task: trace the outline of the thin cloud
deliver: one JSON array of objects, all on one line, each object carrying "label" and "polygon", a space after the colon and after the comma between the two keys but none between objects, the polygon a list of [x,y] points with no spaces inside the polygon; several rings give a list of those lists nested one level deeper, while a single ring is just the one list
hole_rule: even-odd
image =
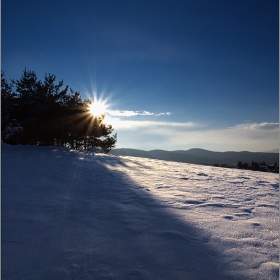
[{"label": "thin cloud", "polygon": [[278,130],[279,128],[279,123],[273,123],[263,122],[258,124],[259,123],[252,124],[248,126],[245,127],[245,129],[258,130]]},{"label": "thin cloud", "polygon": [[166,113],[159,113],[154,115],[157,116],[164,116],[165,115],[169,116],[173,113],[169,112],[164,112]]},{"label": "thin cloud", "polygon": [[143,116],[170,116],[172,114],[171,112],[155,113],[147,111],[141,111],[123,110],[111,110],[106,113],[111,116],[126,117]]},{"label": "thin cloud", "polygon": [[278,126],[276,130],[276,123],[243,124],[238,124],[233,127],[227,128],[212,128],[201,123],[187,122],[169,122],[147,121],[117,120],[113,126],[118,134],[118,142],[117,147],[136,148],[145,150],[150,149],[157,149],[159,148],[167,150],[186,149],[198,147],[211,150],[222,151],[232,150],[239,151],[245,150],[252,151],[260,151],[272,149],[278,146],[279,137]]},{"label": "thin cloud", "polygon": [[107,121],[109,123],[117,130],[123,130],[121,131],[129,130],[129,131],[133,130],[144,131],[147,133],[151,134],[153,133],[158,134],[168,134],[172,133],[173,130],[179,130],[192,129],[196,128],[201,127],[201,124],[199,124],[192,122],[178,123],[180,122],[170,122],[148,121],[140,121],[126,120],[122,120],[118,118],[108,118]]}]

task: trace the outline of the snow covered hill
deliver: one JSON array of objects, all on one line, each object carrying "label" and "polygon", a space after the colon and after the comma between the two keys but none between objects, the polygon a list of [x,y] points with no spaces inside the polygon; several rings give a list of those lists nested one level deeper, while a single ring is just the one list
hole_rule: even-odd
[{"label": "snow covered hill", "polygon": [[2,143],[2,279],[174,279],[279,279],[278,246],[279,242],[278,227],[278,203],[279,181],[278,174],[245,171],[142,158],[120,157],[109,155],[96,155],[90,152],[76,151],[55,147],[9,146]]}]

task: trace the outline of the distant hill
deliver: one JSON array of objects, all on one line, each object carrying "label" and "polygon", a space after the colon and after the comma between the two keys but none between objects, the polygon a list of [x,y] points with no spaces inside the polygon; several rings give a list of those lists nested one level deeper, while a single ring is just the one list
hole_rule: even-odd
[{"label": "distant hill", "polygon": [[279,153],[272,152],[268,153],[256,152],[250,152],[246,151],[238,152],[231,151],[225,152],[215,152],[207,150],[201,149],[196,148],[187,150],[178,150],[174,151],[156,150],[146,151],[135,149],[129,149],[124,148],[120,149],[115,149],[110,152],[111,154],[118,155],[140,157],[156,159],[171,161],[205,165],[224,164],[237,164],[238,161],[247,162],[249,165],[252,161],[259,162],[264,162],[269,165],[277,162],[279,165]]}]

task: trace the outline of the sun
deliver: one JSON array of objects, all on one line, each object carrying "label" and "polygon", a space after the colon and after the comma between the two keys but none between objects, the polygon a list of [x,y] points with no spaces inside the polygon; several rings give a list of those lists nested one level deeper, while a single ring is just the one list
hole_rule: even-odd
[{"label": "sun", "polygon": [[105,113],[106,109],[106,107],[105,103],[104,103],[100,101],[95,101],[91,103],[89,107],[90,109],[91,114],[96,117],[100,116]]}]

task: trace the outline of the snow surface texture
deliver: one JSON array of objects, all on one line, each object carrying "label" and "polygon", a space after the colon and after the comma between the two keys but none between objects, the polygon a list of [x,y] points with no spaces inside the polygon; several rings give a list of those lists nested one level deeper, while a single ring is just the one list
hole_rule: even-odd
[{"label": "snow surface texture", "polygon": [[279,183],[278,174],[229,169],[141,158],[95,155],[91,152],[75,151],[52,147],[9,146],[2,143],[2,279],[165,279],[278,279],[278,199]]}]

